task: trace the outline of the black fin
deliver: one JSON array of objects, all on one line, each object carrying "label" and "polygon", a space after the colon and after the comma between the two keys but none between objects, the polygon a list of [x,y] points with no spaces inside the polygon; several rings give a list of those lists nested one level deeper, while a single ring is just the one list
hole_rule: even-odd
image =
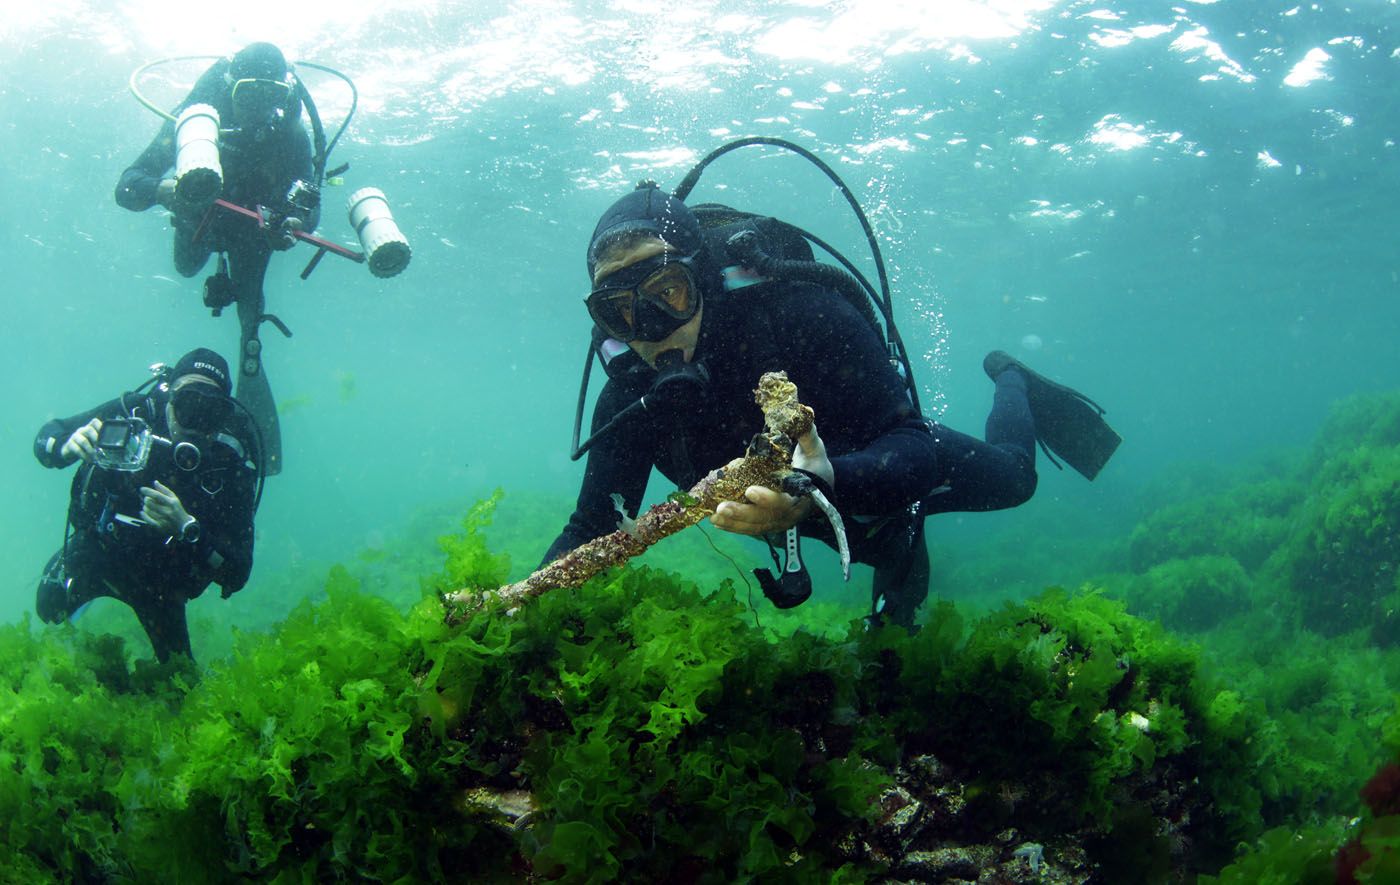
[{"label": "black fin", "polygon": [[1106,412],[1092,400],[1075,390],[1047,379],[1000,351],[993,351],[984,361],[984,368],[993,379],[1005,368],[1015,366],[1026,377],[1029,408],[1034,419],[1037,439],[1054,464],[1056,455],[1088,479],[1094,480],[1121,443],[1122,438],[1101,416]]},{"label": "black fin", "polygon": [[245,340],[235,396],[252,418],[257,429],[263,461],[262,467],[265,476],[274,476],[280,473],[283,467],[279,417],[271,389],[263,366],[258,356],[260,351],[249,352],[247,346],[249,340]]}]

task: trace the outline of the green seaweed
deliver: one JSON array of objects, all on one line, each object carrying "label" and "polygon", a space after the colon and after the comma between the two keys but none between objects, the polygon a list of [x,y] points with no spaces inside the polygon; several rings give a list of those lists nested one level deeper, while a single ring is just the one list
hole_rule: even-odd
[{"label": "green seaweed", "polygon": [[1287,585],[1297,589],[1301,614],[1310,628],[1331,635],[1366,626],[1375,638],[1391,643],[1400,638],[1400,613],[1396,609],[1396,563],[1400,561],[1400,447],[1364,445],[1334,452],[1317,472],[1308,501],[1297,514],[1297,526],[1287,548],[1280,553],[1279,565]]},{"label": "green seaweed", "polygon": [[[330,568],[319,597],[301,601],[274,630],[236,635],[228,658],[209,664],[197,679],[143,680],[118,641],[67,631],[0,634],[0,663],[13,691],[0,748],[9,761],[6,796],[13,867],[53,878],[212,881],[235,877],[517,880],[524,872],[571,881],[686,878],[858,881],[881,868],[833,849],[875,826],[900,761],[934,743],[959,763],[1024,774],[1053,757],[1061,794],[1045,804],[1112,826],[1102,809],[1163,758],[1190,752],[1186,736],[1216,728],[1187,702],[1195,658],[1100,595],[1052,594],[967,626],[952,606],[939,605],[919,635],[867,630],[855,620],[841,637],[797,631],[779,638],[754,625],[729,582],[705,589],[649,567],[618,569],[577,590],[551,592],[513,615],[483,610],[455,627],[445,624],[437,594],[445,587],[487,586],[504,578],[509,564],[484,541],[499,495],[468,510],[457,533],[440,537],[443,569],[424,580],[422,596],[405,607],[367,593],[348,568]],[[1124,722],[1139,709],[1153,718],[1150,731]],[[991,727],[1013,723],[1026,738],[991,735]]]},{"label": "green seaweed", "polygon": [[1190,633],[1212,629],[1223,621],[1250,608],[1253,585],[1252,579],[1239,562],[1230,556],[1204,555],[1166,560],[1157,564],[1125,584],[1120,594],[1134,613],[1156,620],[1171,629]]},{"label": "green seaweed", "polygon": [[1225,491],[1215,488],[1152,511],[1134,529],[1129,540],[1129,564],[1134,572],[1143,572],[1163,563],[1206,556],[1221,556],[1234,559],[1246,570],[1252,572],[1262,566],[1287,539],[1295,521],[1296,509],[1305,498],[1308,487],[1291,472],[1250,482],[1233,479]]},{"label": "green seaweed", "polygon": [[1333,873],[1332,856],[1344,838],[1341,826],[1310,826],[1298,831],[1281,827],[1268,830],[1247,846],[1241,856],[1214,876],[1204,875],[1197,880],[1201,885],[1332,885],[1336,880]]},{"label": "green seaweed", "polygon": [[[1309,608],[1318,570],[1351,582],[1348,599],[1378,616],[1399,600],[1400,588],[1365,582],[1389,553],[1393,397],[1345,405],[1335,425],[1367,440],[1310,455],[1307,475],[1281,473],[1147,516],[1138,529],[1133,574],[1102,576],[1075,592],[1053,589],[976,616],[947,602],[932,602],[917,635],[865,627],[859,593],[757,618],[728,563],[699,538],[676,538],[647,561],[685,564],[686,577],[646,565],[612,571],[575,590],[550,592],[513,614],[487,609],[449,627],[438,598],[453,589],[498,587],[549,536],[554,511],[534,500],[506,517],[500,492],[454,516],[426,515],[348,566],[329,567],[316,592],[270,608],[216,643],[200,672],[133,659],[146,648],[118,605],[59,629],[1,628],[0,810],[7,824],[0,859],[24,881],[426,880],[462,879],[859,881],[889,875],[878,854],[853,850],[883,826],[883,803],[907,768],[930,753],[960,778],[976,839],[1013,827],[1043,843],[1078,837],[1102,876],[1137,874],[1145,880],[1219,870],[1219,881],[1304,881],[1329,869],[1339,848],[1356,845],[1357,874],[1379,882],[1400,855],[1389,815],[1355,817],[1359,784],[1400,747],[1400,650],[1348,614]],[[1361,555],[1361,564],[1329,559],[1328,545]]]}]

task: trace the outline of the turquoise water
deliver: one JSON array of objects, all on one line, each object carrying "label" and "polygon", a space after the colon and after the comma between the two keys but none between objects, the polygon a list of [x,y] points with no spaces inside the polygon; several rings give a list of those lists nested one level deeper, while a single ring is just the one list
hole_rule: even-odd
[{"label": "turquoise water", "polygon": [[[1133,510],[1144,485],[1166,486],[1183,460],[1233,465],[1312,440],[1330,404],[1347,394],[1400,387],[1395,240],[1400,46],[1395,2],[1274,7],[1245,2],[1112,6],[1090,3],[690,3],[684,11],[643,3],[243,3],[237,21],[203,25],[177,4],[66,2],[9,14],[0,27],[0,125],[7,318],[0,361],[6,392],[0,458],[9,504],[0,517],[0,618],[13,621],[32,606],[34,580],[60,538],[69,474],[41,470],[30,455],[31,434],[49,417],[74,413],[144,380],[145,366],[200,345],[236,350],[237,323],[201,308],[199,283],[173,273],[168,229],[158,209],[138,216],[117,208],[110,191],[160,123],[125,91],[137,66],[163,56],[226,52],[268,38],[294,57],[336,66],[357,81],[362,105],[333,160],[352,163],[343,192],[329,194],[321,234],[349,243],[342,196],[365,184],[383,188],[415,250],[410,268],[390,281],[329,257],[306,283],[297,278],[310,250],[276,256],[267,280],[268,306],[296,332],[290,341],[265,333],[267,368],[283,417],[286,472],[267,483],[252,582],[233,604],[255,610],[272,577],[313,571],[382,543],[423,507],[458,506],[498,488],[556,496],[562,526],[582,472],[566,455],[588,321],[582,308],[584,244],[600,211],[642,177],[674,186],[695,161],[734,136],[771,134],[815,150],[843,176],[876,222],[926,407],[956,428],[979,433],[991,393],[979,360],[1000,347],[1099,400],[1127,442],[1095,484],[1046,468],[1035,501],[1013,513],[943,517],[931,527],[947,553],[1021,532],[1102,530]],[[824,178],[794,156],[751,148],[715,163],[693,196],[781,216],[822,235],[872,272],[856,225]],[[147,87],[157,104],[174,104],[203,63],[164,66]],[[345,112],[347,95],[334,80],[306,73],[327,121]]]}]

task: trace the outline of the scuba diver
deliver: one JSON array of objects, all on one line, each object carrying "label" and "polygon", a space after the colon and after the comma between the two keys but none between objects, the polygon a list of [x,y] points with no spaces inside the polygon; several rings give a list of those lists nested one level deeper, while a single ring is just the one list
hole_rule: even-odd
[{"label": "scuba diver", "polygon": [[72,483],[63,545],[48,562],[36,594],[36,612],[47,623],[61,623],[98,596],[114,597],[132,607],[162,664],[176,654],[192,658],[185,608],[188,601],[201,595],[211,582],[218,582],[225,600],[244,587],[252,569],[254,539],[253,519],[261,494],[257,430],[249,414],[236,412],[227,362],[214,351],[201,348],[190,351],[171,369],[160,363],[152,367],[153,377],[137,389],[72,417],[47,421],[40,429],[34,443],[35,456],[44,467],[61,468],[82,461]]},{"label": "scuba diver", "polygon": [[[167,119],[152,142],[121,176],[114,193],[117,204],[138,213],[158,204],[173,213],[175,268],[185,278],[199,274],[212,254],[219,253],[217,269],[204,283],[203,302],[216,315],[236,303],[241,332],[237,396],[256,418],[264,440],[267,476],[281,472],[282,456],[277,411],[262,361],[261,323],[269,320],[288,338],[292,332],[274,315],[265,312],[264,279],[272,251],[284,251],[305,240],[319,248],[301,276],[305,279],[327,251],[368,264],[376,277],[394,276],[408,264],[409,248],[378,189],[365,187],[350,196],[350,217],[366,253],[357,253],[312,235],[320,220],[321,187],[346,169],[326,170],[329,154],[349,124],[357,99],[353,83],[338,71],[308,62],[298,63],[334,74],[349,85],[353,97],[349,114],[329,143],[311,95],[277,46],[256,42],[205,69],[188,95],[168,114],[146,101],[135,85],[141,73],[172,58],[147,64],[132,75],[131,90],[142,103]],[[302,121],[303,108],[312,128],[310,137]]]},{"label": "scuba diver", "polygon": [[[590,239],[586,263],[592,289],[585,300],[594,328],[576,419],[574,457],[589,454],[576,508],[543,560],[547,562],[618,527],[619,512],[636,517],[653,466],[682,490],[744,451],[764,422],[751,393],[762,372],[784,370],[815,414],[817,426],[794,448],[793,467],[806,474],[843,515],[852,560],[875,566],[871,621],[910,626],[928,592],[929,566],[922,521],[937,512],[1007,509],[1029,500],[1037,485],[1035,445],[1047,446],[1092,480],[1121,441],[1091,402],[996,350],[983,363],[996,388],[983,440],[947,428],[921,415],[907,355],[893,324],[886,278],[872,229],[849,191],[820,159],[780,139],[755,138],[729,144],[707,157],[672,195],[647,180],[605,210]],[[712,204],[689,207],[684,201],[706,164],[729,149],[758,143],[794,149],[826,171],[859,214],[886,290],[883,301],[852,265],[815,237],[787,223]],[[753,485],[742,502],[722,502],[711,520],[720,529],[767,539],[779,576],[755,569],[766,596],[782,609],[802,603],[812,590],[799,553],[803,534],[836,546],[834,532],[810,499]],[[609,375],[593,413],[591,438],[577,444],[589,371],[596,357]],[[811,242],[831,252],[847,269],[813,260]]]}]

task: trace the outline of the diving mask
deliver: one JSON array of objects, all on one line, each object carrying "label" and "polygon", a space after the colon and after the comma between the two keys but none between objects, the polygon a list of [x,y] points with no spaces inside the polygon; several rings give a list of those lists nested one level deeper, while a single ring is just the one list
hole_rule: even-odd
[{"label": "diving mask", "polygon": [[247,78],[235,80],[231,85],[230,97],[236,117],[245,120],[266,120],[291,106],[292,81],[290,76],[283,80],[261,78]]},{"label": "diving mask", "polygon": [[604,332],[622,342],[663,340],[697,313],[701,299],[697,280],[692,267],[695,256],[677,256],[672,253],[662,253],[620,269],[606,277],[585,299],[589,314]]},{"label": "diving mask", "polygon": [[229,418],[233,405],[228,396],[204,383],[192,383],[174,390],[171,394],[171,401],[176,420],[180,426],[196,432],[208,434],[219,430]]}]

